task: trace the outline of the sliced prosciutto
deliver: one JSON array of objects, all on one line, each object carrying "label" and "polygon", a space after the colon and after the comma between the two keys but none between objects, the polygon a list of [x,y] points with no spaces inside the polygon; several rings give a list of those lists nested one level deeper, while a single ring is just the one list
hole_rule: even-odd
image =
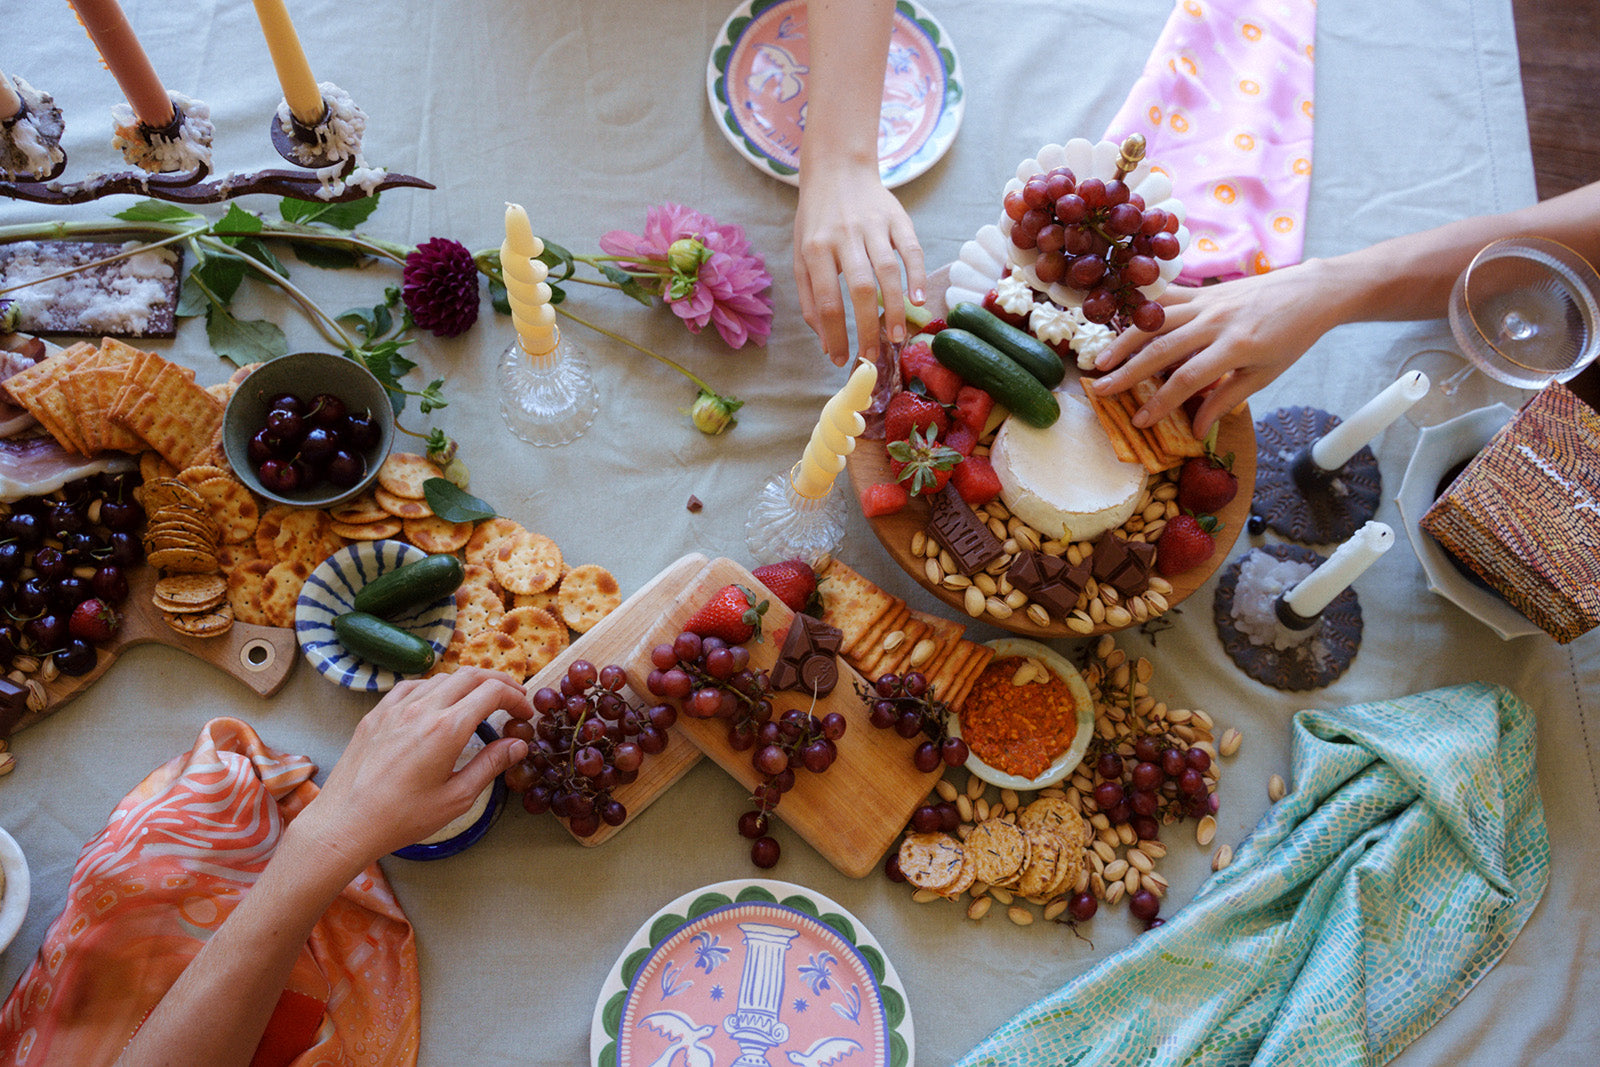
[{"label": "sliced prosciutto", "polygon": [[0,438],[0,499],[8,502],[49,493],[74,480],[104,471],[137,468],[137,458],[126,454],[112,453],[90,458],[81,457],[65,449],[49,435]]}]

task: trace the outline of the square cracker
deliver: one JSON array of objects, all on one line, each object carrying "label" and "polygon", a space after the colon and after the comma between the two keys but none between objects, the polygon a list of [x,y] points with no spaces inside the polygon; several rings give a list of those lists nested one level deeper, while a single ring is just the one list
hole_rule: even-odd
[{"label": "square cracker", "polygon": [[901,673],[896,667],[906,662],[915,646],[927,634],[927,625],[912,617],[908,608],[903,623],[896,628],[902,635],[901,641],[891,650],[885,648],[885,643],[895,629],[884,630],[883,636],[869,646],[855,662],[856,668],[864,678],[873,679],[887,672]]},{"label": "square cracker", "polygon": [[98,351],[92,344],[80,342],[13,375],[5,380],[5,387],[18,404],[30,412],[63,447],[84,455],[90,454],[86,442],[68,405],[67,396],[61,387],[62,381],[84,362]]},{"label": "square cracker", "polygon": [[120,421],[147,441],[150,446],[180,470],[208,457],[223,417],[224,405],[196,384],[177,367],[165,361],[143,393],[131,401]]},{"label": "square cracker", "polygon": [[963,706],[977,679],[995,657],[995,651],[983,645],[976,645],[974,651],[964,666],[956,675],[950,684],[945,700],[948,705],[957,710]]},{"label": "square cracker", "polygon": [[824,606],[821,621],[840,629],[844,636],[841,653],[849,655],[874,626],[899,605],[897,600],[835,558],[819,576],[819,590]]}]

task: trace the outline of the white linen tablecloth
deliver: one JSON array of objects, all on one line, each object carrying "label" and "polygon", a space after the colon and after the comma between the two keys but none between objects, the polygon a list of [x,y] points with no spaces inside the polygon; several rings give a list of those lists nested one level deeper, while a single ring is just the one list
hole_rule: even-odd
[{"label": "white linen tablecloth", "polygon": [[[689,550],[746,560],[743,523],[754,490],[797,458],[821,404],[841,383],[799,317],[790,264],[793,190],[754,170],[726,145],[706,105],[705,60],[731,0],[589,0],[581,5],[493,0],[362,4],[299,0],[291,5],[315,73],[344,87],[369,113],[368,160],[435,181],[438,192],[392,191],[365,229],[408,244],[449,235],[475,249],[499,245],[504,201],[525,203],[538,233],[590,252],[606,229],[640,229],[646,206],[672,199],[745,226],[775,276],[776,320],[768,349],[733,352],[617,295],[573,287],[574,309],[686,363],[748,404],[728,437],[704,438],[682,416],[694,390],[644,357],[574,327],[563,332],[589,347],[604,401],[590,433],[564,450],[534,450],[504,432],[493,396],[493,367],[512,330],[490,314],[461,340],[414,345],[423,374],[449,376],[442,426],[460,439],[476,491],[506,514],[552,536],[572,560],[608,566],[628,592]],[[1551,840],[1551,885],[1526,930],[1475,992],[1395,1062],[1420,1065],[1592,1062],[1600,1021],[1589,1002],[1600,968],[1593,873],[1600,864],[1600,792],[1591,737],[1600,737],[1600,634],[1560,647],[1542,637],[1506,642],[1427,589],[1405,537],[1358,583],[1367,629],[1355,666],[1332,687],[1305,695],[1279,693],[1244,677],[1223,654],[1210,620],[1208,584],[1158,639],[1122,634],[1122,647],[1156,660],[1155,692],[1175,706],[1202,707],[1246,736],[1222,778],[1218,844],[1242,838],[1265,810],[1268,775],[1285,771],[1289,714],[1476,679],[1507,684],[1539,714],[1540,778]],[[595,996],[622,944],[659,905],[702,884],[756,873],[732,824],[747,804],[733,781],[706,761],[604,847],[580,849],[554,820],[510,810],[481,844],[447,863],[384,862],[417,932],[422,967],[424,1064],[584,1063]],[[1513,28],[1507,0],[1323,4],[1317,33],[1316,144],[1307,254],[1331,254],[1470,214],[1515,208],[1535,198]],[[34,901],[22,933],[0,959],[0,988],[10,988],[58,911],[76,853],[121,796],[153,767],[190,745],[201,723],[217,713],[243,716],[272,744],[331,767],[368,699],[334,689],[303,665],[271,701],[171,650],[142,647],[62,713],[16,737],[17,771],[0,782],[0,820],[33,864]],[[932,2],[961,56],[967,84],[965,124],[946,159],[900,191],[934,266],[995,215],[999,188],[1015,163],[1049,141],[1103,134],[1171,9],[1166,1],[1006,0],[1000,3]],[[1136,930],[1123,908],[1106,909],[1079,940],[1067,928],[968,922],[956,906],[919,906],[880,877],[847,880],[785,829],[783,862],[770,874],[826,892],[866,921],[906,980],[920,1065],[948,1064],[1012,1014],[1129,942]],[[251,6],[241,0],[127,1],[124,7],[168,86],[211,103],[219,170],[275,166],[265,127],[280,94]],[[109,150],[109,108],[121,98],[61,0],[0,0],[0,68],[53,93],[67,114],[70,179],[122,166]],[[1341,327],[1257,400],[1256,410],[1306,402],[1346,416],[1391,379],[1402,355],[1445,332],[1437,324]],[[854,510],[842,558],[920,607],[934,604],[891,563]],[[397,273],[339,276],[296,265],[296,278],[332,311],[376,299]],[[1167,914],[1192,896],[1208,873],[1209,852],[1177,832],[1162,868],[1172,882]],[[1417,433],[1402,421],[1376,441],[1386,492],[1379,518],[1400,529],[1393,500]],[[229,373],[193,322],[166,350],[213,382]],[[126,200],[58,210],[0,201],[0,222],[103,218]],[[294,347],[327,347],[276,295],[246,303],[283,323]]]}]

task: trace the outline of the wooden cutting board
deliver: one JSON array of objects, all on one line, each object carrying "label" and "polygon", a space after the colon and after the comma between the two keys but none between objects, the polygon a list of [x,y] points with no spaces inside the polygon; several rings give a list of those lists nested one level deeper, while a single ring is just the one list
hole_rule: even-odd
[{"label": "wooden cutting board", "polygon": [[[784,796],[775,813],[842,873],[858,878],[870,873],[901,832],[914,808],[926,797],[941,774],[917,772],[910,759],[916,743],[870,725],[866,708],[854,689],[860,677],[841,660],[839,685],[811,711],[819,717],[836,710],[846,717],[847,733],[838,741],[839,757],[825,773],[797,772],[796,787]],[[624,662],[631,682],[640,690],[651,667],[650,650],[657,644],[673,640],[694,611],[727,583],[761,588],[749,571],[730,558],[711,560],[690,582],[660,598],[653,606],[654,616],[629,660]],[[763,780],[751,765],[750,752],[736,752],[728,743],[723,719],[697,720],[681,715],[673,732],[682,733],[749,790]],[[771,669],[783,637],[794,615],[773,596],[765,616],[763,642],[750,645],[752,669]],[[811,697],[785,691],[774,695],[775,716],[792,707],[812,708]]]},{"label": "wooden cutting board", "polygon": [[125,620],[112,642],[99,648],[95,667],[88,673],[75,677],[62,675],[45,684],[47,703],[40,711],[28,711],[8,728],[0,717],[0,737],[6,737],[51,715],[99,679],[128,647],[152,643],[177,648],[234,677],[261,696],[270,696],[282,687],[299,654],[293,629],[236,623],[228,632],[216,638],[197,638],[178,633],[168,626],[161,611],[150,600],[158,574],[153,567],[142,565],[131,570],[129,598],[121,608]]},{"label": "wooden cutting board", "polygon": [[[670,564],[569,647],[525,684],[530,694],[542,687],[556,688],[570,663],[584,658],[598,667],[613,663],[626,667],[643,637],[680,596],[685,585],[706,567],[708,560],[703,554],[689,554]],[[599,845],[610,839],[700,760],[703,754],[687,735],[675,728],[668,732],[669,744],[662,753],[646,757],[636,781],[613,791],[613,795],[627,810],[628,819],[619,827],[603,825],[595,835],[574,838],[585,846]],[[624,695],[635,706],[655,703],[643,689],[624,688]]]}]

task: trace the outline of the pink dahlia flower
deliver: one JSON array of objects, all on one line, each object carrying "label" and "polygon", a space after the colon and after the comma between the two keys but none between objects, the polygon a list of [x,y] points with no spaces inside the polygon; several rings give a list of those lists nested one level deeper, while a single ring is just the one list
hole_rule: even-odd
[{"label": "pink dahlia flower", "polygon": [[639,257],[621,266],[635,272],[657,274],[657,292],[679,318],[696,334],[710,322],[729,346],[737,349],[750,340],[764,345],[770,334],[772,310],[770,292],[771,278],[760,255],[752,251],[741,226],[723,224],[693,209],[671,203],[649,208],[643,235],[615,229],[600,238],[600,247],[610,255]]}]

